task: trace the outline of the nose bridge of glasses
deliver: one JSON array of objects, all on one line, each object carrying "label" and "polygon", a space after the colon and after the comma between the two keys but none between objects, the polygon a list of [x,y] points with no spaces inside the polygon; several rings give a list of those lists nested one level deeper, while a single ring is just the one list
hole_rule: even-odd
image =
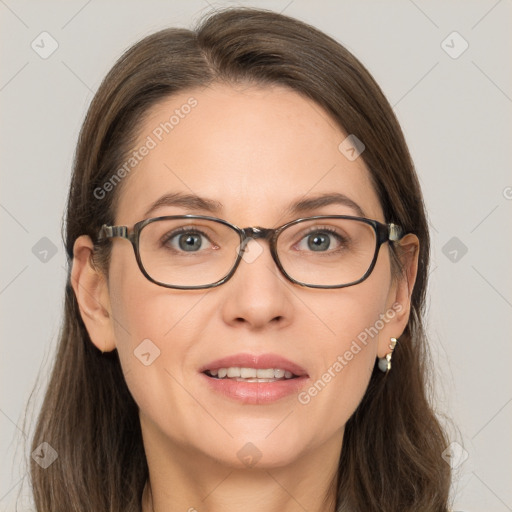
[{"label": "nose bridge of glasses", "polygon": [[252,240],[262,239],[268,241],[272,253],[272,240],[275,230],[270,228],[265,228],[257,226],[258,227],[251,227],[243,228],[244,238],[242,244],[240,245],[240,249],[245,250],[248,244]]},{"label": "nose bridge of glasses", "polygon": [[244,247],[250,239],[262,239],[270,241],[274,233],[273,229],[258,227],[248,227],[243,229],[245,236]]}]

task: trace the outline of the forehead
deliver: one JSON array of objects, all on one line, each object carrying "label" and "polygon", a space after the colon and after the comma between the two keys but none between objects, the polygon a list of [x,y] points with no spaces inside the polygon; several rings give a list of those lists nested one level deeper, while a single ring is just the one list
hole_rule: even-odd
[{"label": "forehead", "polygon": [[[366,216],[382,220],[382,211],[362,157],[351,162],[338,147],[347,136],[318,104],[294,91],[283,86],[239,86],[215,85],[210,87],[181,92],[160,102],[149,111],[141,125],[137,141],[131,152],[131,161],[127,161],[116,214],[116,223],[131,225],[143,219],[148,207],[164,194],[183,193],[208,198],[222,204],[217,215],[239,225],[273,225],[291,202],[328,193],[340,193],[359,204]],[[344,205],[330,210],[335,214],[359,214]],[[166,208],[159,215],[194,212]]]}]

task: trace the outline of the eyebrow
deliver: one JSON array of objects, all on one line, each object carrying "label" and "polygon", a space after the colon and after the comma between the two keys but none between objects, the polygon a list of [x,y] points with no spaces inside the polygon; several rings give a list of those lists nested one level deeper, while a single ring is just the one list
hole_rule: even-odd
[{"label": "eyebrow", "polygon": [[327,193],[329,194],[324,194],[299,200],[290,205],[285,211],[288,214],[300,214],[314,210],[326,206],[334,205],[334,204],[346,206],[354,210],[358,216],[364,217],[366,216],[361,206],[344,194],[338,193]]},{"label": "eyebrow", "polygon": [[[218,214],[223,210],[223,205],[218,201],[211,199],[198,196],[194,194],[188,194],[177,192],[163,195],[150,205],[143,218],[146,218],[157,209],[164,206],[179,206],[191,211],[201,210],[213,214]],[[284,210],[284,214],[293,215],[308,213],[319,208],[336,204],[348,207],[354,210],[357,215],[362,217],[366,216],[362,208],[354,201],[344,194],[338,193],[329,193],[300,199],[291,204]]]},{"label": "eyebrow", "polygon": [[171,193],[163,195],[150,205],[149,209],[145,212],[144,217],[148,217],[153,211],[163,206],[179,206],[191,210],[203,210],[210,213],[219,213],[223,207],[222,203],[214,200],[205,198],[192,194],[186,194],[178,192],[176,193]]}]

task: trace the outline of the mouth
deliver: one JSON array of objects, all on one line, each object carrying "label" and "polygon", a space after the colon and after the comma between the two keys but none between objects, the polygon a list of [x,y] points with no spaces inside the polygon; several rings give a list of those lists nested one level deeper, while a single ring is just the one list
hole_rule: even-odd
[{"label": "mouth", "polygon": [[260,405],[269,404],[295,395],[309,383],[309,376],[305,369],[296,363],[275,354],[249,354],[238,354],[213,361],[203,366],[199,370],[210,390],[227,398],[246,404]]},{"label": "mouth", "polygon": [[290,371],[282,368],[264,368],[242,367],[222,367],[222,368],[207,370],[203,372],[208,377],[219,380],[227,379],[239,382],[275,382],[299,378],[299,375],[294,374]]},{"label": "mouth", "polygon": [[203,373],[210,378],[220,380],[227,379],[245,382],[272,382],[296,379],[300,377],[308,377],[306,370],[296,363],[275,354],[253,354],[241,353],[219,359],[211,362],[203,366],[199,371]]}]

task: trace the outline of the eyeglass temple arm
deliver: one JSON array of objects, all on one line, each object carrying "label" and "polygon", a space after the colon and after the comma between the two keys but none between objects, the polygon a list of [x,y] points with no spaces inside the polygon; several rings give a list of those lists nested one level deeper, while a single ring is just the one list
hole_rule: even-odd
[{"label": "eyeglass temple arm", "polygon": [[128,238],[127,230],[128,232],[127,226],[107,226],[105,223],[100,230],[98,236],[98,240],[109,239],[107,238],[117,237]]},{"label": "eyeglass temple arm", "polygon": [[404,235],[403,229],[399,226],[395,224],[391,223],[387,225],[389,230],[388,239],[391,241],[399,241]]}]

